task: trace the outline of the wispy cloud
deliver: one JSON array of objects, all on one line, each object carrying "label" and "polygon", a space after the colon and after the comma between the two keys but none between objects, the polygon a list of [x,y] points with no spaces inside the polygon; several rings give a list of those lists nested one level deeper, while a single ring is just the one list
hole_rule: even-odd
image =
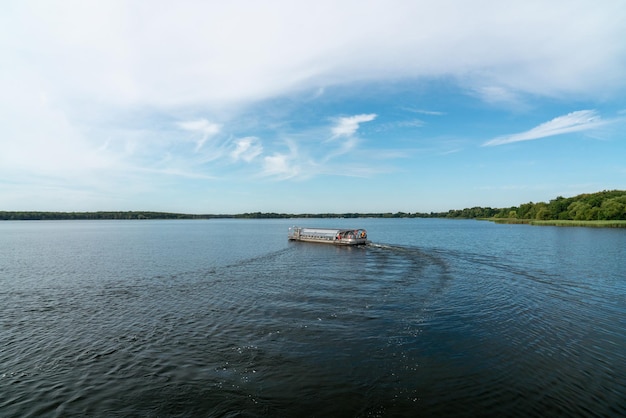
[{"label": "wispy cloud", "polygon": [[373,121],[378,116],[375,114],[361,114],[352,116],[335,118],[335,123],[331,128],[331,137],[325,141],[336,145],[327,149],[324,156],[319,159],[319,163],[324,164],[337,157],[348,153],[356,147],[359,141],[356,134],[362,123]]},{"label": "wispy cloud", "polygon": [[235,149],[231,152],[231,156],[235,161],[242,160],[246,162],[250,162],[253,160],[263,152],[263,147],[258,137],[247,137],[238,139],[234,141]]},{"label": "wispy cloud", "polygon": [[263,156],[261,176],[268,177],[278,180],[285,180],[300,176],[308,176],[307,170],[304,167],[303,159],[300,148],[297,143],[290,139],[286,139],[283,144],[287,146],[287,151],[281,150],[275,150],[270,154]]},{"label": "wispy cloud", "polygon": [[508,144],[523,141],[534,140],[542,138],[574,132],[589,130],[599,127],[607,123],[599,115],[595,110],[580,110],[561,116],[555,118],[547,122],[541,124],[527,131],[519,133],[497,137],[484,143],[483,146],[494,146]]},{"label": "wispy cloud", "polygon": [[506,106],[511,108],[523,110],[528,108],[528,106],[523,100],[520,94],[510,88],[506,88],[499,85],[491,85],[489,86],[476,86],[471,89],[473,94],[475,95],[485,102],[497,106]]},{"label": "wispy cloud", "polygon": [[420,119],[414,118],[413,119],[401,120],[379,124],[376,129],[379,131],[391,131],[396,129],[411,128],[420,128],[426,125],[426,122]]},{"label": "wispy cloud", "polygon": [[[351,152],[357,149],[359,142],[358,131],[362,123],[373,121],[378,116],[375,114],[359,114],[355,115],[333,118],[333,124],[325,127],[317,126],[307,130],[300,131],[296,135],[283,139],[283,144],[287,147],[288,151],[277,149],[275,143],[262,158],[262,175],[278,180],[295,179],[306,179],[321,175],[361,176],[365,173],[372,172],[371,168],[364,167],[361,160],[355,160]],[[333,161],[340,156],[346,156],[339,165]],[[319,140],[320,136],[330,132],[326,140]],[[360,150],[361,158],[368,153],[363,150]],[[243,143],[240,147],[246,147],[248,143]]]},{"label": "wispy cloud", "polygon": [[263,166],[265,175],[269,176],[273,176],[284,179],[292,178],[301,173],[298,166],[293,164],[292,157],[287,154],[279,153],[275,153],[272,155],[264,157],[264,162]]},{"label": "wispy cloud", "polygon": [[337,119],[337,123],[331,128],[332,134],[331,140],[340,137],[349,137],[354,135],[359,128],[361,123],[368,122],[373,120],[378,116],[375,114],[361,114],[348,117],[341,117]]},{"label": "wispy cloud", "polygon": [[194,120],[179,122],[178,127],[184,130],[197,133],[201,136],[195,141],[196,143],[195,152],[198,152],[202,147],[206,141],[221,131],[221,125],[216,123],[211,122],[206,119],[197,119],[199,120]]},{"label": "wispy cloud", "polygon": [[422,109],[418,109],[406,107],[401,108],[409,112],[425,115],[434,116],[440,116],[445,115],[445,112],[428,110]]},{"label": "wispy cloud", "polygon": [[141,173],[145,173],[179,177],[194,179],[213,180],[217,178],[217,177],[201,173],[194,171],[185,171],[178,169],[174,168],[158,169],[145,168],[140,167],[132,170]]}]

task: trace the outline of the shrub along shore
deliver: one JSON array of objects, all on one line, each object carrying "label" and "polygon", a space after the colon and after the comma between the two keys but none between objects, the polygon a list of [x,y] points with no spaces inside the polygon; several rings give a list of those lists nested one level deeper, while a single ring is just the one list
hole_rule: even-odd
[{"label": "shrub along shore", "polygon": [[501,224],[526,224],[540,226],[551,226],[574,227],[591,227],[614,228],[626,228],[626,220],[614,220],[616,221],[598,220],[581,221],[573,220],[528,220],[509,218],[485,218],[485,220],[493,221],[493,222]]}]

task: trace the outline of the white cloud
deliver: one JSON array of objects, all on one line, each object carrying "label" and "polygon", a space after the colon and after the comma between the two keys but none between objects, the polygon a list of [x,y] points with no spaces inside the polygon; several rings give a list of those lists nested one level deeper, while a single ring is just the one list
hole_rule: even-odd
[{"label": "white cloud", "polygon": [[525,109],[528,107],[518,93],[509,88],[504,87],[491,85],[493,86],[477,86],[473,88],[472,93],[479,97],[482,100],[487,103],[497,106],[503,105],[509,107],[517,109]]},{"label": "white cloud", "polygon": [[196,146],[195,151],[198,152],[202,147],[206,141],[221,131],[221,125],[211,122],[206,119],[199,119],[195,120],[180,122],[177,124],[181,129],[195,133],[199,133],[202,136],[196,140]]},{"label": "white cloud", "polygon": [[198,119],[189,121],[179,122],[178,125],[182,129],[194,132],[199,132],[204,134],[211,135],[216,134],[220,129],[220,125],[210,122],[205,119]]},{"label": "white cloud", "polygon": [[333,126],[331,130],[333,135],[332,138],[345,137],[349,137],[354,135],[359,128],[360,124],[362,123],[371,121],[375,119],[377,115],[375,114],[361,114],[357,115],[348,117],[342,117],[337,119],[337,123]]},{"label": "white cloud", "polygon": [[[56,101],[51,100],[42,87],[36,84],[32,85],[17,83],[0,78],[0,89],[3,93],[0,97],[0,124],[2,131],[0,137],[0,173],[4,170],[14,169],[45,176],[53,174],[62,175],[73,175],[77,172],[95,170],[109,167],[115,164],[113,156],[102,148],[102,144],[95,144],[85,139],[79,127],[73,124],[66,110]],[[3,73],[0,65],[0,75]],[[7,178],[7,174],[0,177]]]},{"label": "white cloud", "polygon": [[244,137],[246,138],[241,138],[234,141],[235,149],[231,153],[231,157],[236,161],[241,159],[247,162],[250,162],[263,152],[263,148],[261,144],[259,139],[255,137]]},{"label": "white cloud", "polygon": [[440,116],[445,115],[445,113],[440,111],[435,111],[422,109],[418,109],[403,107],[402,109],[407,111],[410,112],[415,113],[432,116]]},{"label": "white cloud", "polygon": [[283,179],[293,178],[299,174],[299,169],[292,164],[292,159],[288,154],[276,153],[272,155],[264,157],[264,174],[268,176],[274,176]]},{"label": "white cloud", "polygon": [[566,115],[557,117],[547,122],[541,124],[527,131],[495,138],[484,143],[483,146],[493,146],[538,139],[568,133],[589,130],[599,127],[607,123],[598,114],[595,110],[581,110],[570,113]]},{"label": "white cloud", "polygon": [[557,94],[574,91],[592,95],[608,93],[617,85],[624,87],[623,64],[626,54],[626,44],[620,41],[626,37],[626,11],[621,0],[606,0],[601,3],[571,1],[481,2],[450,1],[370,2],[321,0],[307,3],[286,1],[260,2],[118,2],[102,0],[83,5],[80,1],[68,1],[58,4],[15,2],[0,16],[0,28],[9,35],[0,45],[14,68],[37,68],[35,74],[22,71],[20,77],[40,78],[58,94],[81,99],[92,98],[109,103],[167,106],[207,103],[214,106],[258,100],[308,88],[320,92],[328,86],[350,80],[383,80],[391,78],[452,76],[461,81],[537,94]]}]

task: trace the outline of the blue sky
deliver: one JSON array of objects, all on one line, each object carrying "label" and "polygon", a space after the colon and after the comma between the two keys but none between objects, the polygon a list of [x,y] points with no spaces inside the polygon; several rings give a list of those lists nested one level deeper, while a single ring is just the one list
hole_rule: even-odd
[{"label": "blue sky", "polygon": [[0,14],[0,210],[94,211],[99,210],[147,210],[192,213],[287,212],[429,212],[477,206],[504,207],[603,190],[626,189],[626,10],[623,0],[583,1],[319,1],[180,1],[6,1]]}]

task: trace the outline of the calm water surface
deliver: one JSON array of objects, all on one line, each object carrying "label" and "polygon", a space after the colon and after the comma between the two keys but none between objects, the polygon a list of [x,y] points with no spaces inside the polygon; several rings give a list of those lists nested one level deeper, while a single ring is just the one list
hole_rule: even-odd
[{"label": "calm water surface", "polygon": [[[0,417],[97,416],[107,417],[268,416],[272,417],[513,416],[609,417],[626,415],[626,230],[540,227],[471,221],[404,219],[106,221],[0,222]],[[346,248],[286,241],[288,226],[366,227],[373,243],[365,248]]]}]

